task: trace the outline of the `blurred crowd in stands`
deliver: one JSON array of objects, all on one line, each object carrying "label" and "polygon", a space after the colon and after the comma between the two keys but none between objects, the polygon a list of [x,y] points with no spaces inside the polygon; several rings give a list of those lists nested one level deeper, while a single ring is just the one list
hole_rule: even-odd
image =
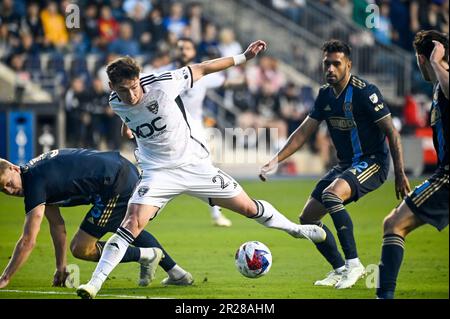
[{"label": "blurred crowd in stands", "polygon": [[[177,59],[177,40],[181,37],[191,37],[197,46],[197,61],[242,53],[243,48],[236,38],[232,29],[216,25],[213,19],[205,15],[201,4],[194,2],[187,4],[166,0],[112,0],[46,1],[0,0],[0,60],[14,70],[22,79],[40,82],[45,88],[46,78],[55,79],[62,90],[53,92],[55,100],[65,101],[68,146],[97,148],[102,141],[111,149],[118,149],[123,141],[120,136],[120,120],[112,114],[108,105],[109,89],[105,69],[108,62],[121,55],[131,55],[139,58],[145,72],[157,72]],[[279,69],[277,60],[269,55],[263,55],[255,64],[230,70],[227,74],[228,78],[246,77],[245,85],[234,89],[231,95],[223,89],[218,92],[229,99],[243,113],[233,120],[235,125],[244,128],[276,127],[284,140],[307,115],[313,105],[315,96],[312,88],[298,86],[287,80]],[[410,51],[413,33],[420,29],[433,28],[448,32],[448,0],[416,1],[391,0],[376,2],[380,5],[382,28],[376,29],[374,35],[379,42],[386,45],[395,44]],[[329,7],[359,24],[364,23],[361,18],[368,1],[362,0],[319,1]],[[285,14],[300,25],[306,0],[262,0],[263,3]],[[408,96],[405,103],[406,118],[411,125],[424,126],[426,117],[420,103]],[[66,24],[66,7],[75,2],[82,10],[80,28],[67,29]],[[329,157],[329,143],[324,132],[320,131],[311,143],[311,150],[321,155],[327,162]],[[88,56],[95,56],[93,63],[89,62]],[[43,63],[42,55],[47,55],[48,59]],[[71,55],[70,61],[64,58]]]}]

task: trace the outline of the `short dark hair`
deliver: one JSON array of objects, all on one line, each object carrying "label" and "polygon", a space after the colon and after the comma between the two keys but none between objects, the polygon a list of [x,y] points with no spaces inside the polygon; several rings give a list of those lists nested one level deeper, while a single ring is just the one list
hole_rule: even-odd
[{"label": "short dark hair", "polygon": [[324,43],[321,48],[324,53],[330,53],[339,52],[344,53],[345,56],[350,59],[351,57],[351,47],[346,43],[340,40],[333,39]]},{"label": "short dark hair", "polygon": [[181,37],[176,41],[178,42],[180,41],[187,42],[191,43],[196,50],[196,45],[192,38],[188,37]]},{"label": "short dark hair", "polygon": [[136,61],[129,56],[124,56],[126,57],[121,57],[112,61],[112,62],[108,64],[106,70],[109,80],[114,84],[119,83],[124,80],[130,80],[134,79],[139,76],[141,70],[139,66]]},{"label": "short dark hair", "polygon": [[417,53],[425,56],[429,60],[432,52],[434,48],[434,44],[433,41],[441,42],[445,49],[445,53],[444,58],[448,63],[449,45],[448,35],[435,30],[422,30],[417,32],[415,36],[413,44],[415,49]]}]

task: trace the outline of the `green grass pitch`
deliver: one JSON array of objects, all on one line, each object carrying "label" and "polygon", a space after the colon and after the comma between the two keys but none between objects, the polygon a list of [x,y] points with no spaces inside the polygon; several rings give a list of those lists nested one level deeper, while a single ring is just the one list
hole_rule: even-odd
[{"label": "green grass pitch", "polygon": [[[374,288],[367,288],[366,279],[361,280],[351,289],[340,291],[333,288],[314,287],[312,282],[323,277],[330,269],[311,243],[305,240],[296,240],[283,232],[265,228],[253,221],[225,210],[226,215],[234,222],[230,229],[212,227],[207,206],[196,198],[182,196],[172,201],[156,219],[146,227],[154,234],[179,265],[192,273],[196,283],[190,287],[164,287],[159,283],[166,275],[160,267],[156,280],[147,288],[137,288],[138,268],[137,263],[121,264],[115,269],[99,294],[99,298],[122,295],[135,297],[191,299],[202,298],[262,298],[275,299],[374,298]],[[449,298],[449,235],[448,228],[441,233],[427,225],[415,231],[407,238],[405,255],[397,286],[396,298]],[[0,290],[0,298],[76,298],[73,289],[51,287],[54,265],[54,256],[47,221],[44,221],[34,250],[28,261],[12,280],[6,290]],[[382,220],[398,202],[395,198],[393,181],[389,181],[378,190],[366,196],[357,203],[347,206],[353,219],[360,258],[365,265],[378,263],[381,250]],[[268,200],[293,221],[298,221],[298,215],[314,185],[315,180],[289,180],[264,183],[254,181],[241,183],[251,197]],[[23,201],[19,198],[11,198],[0,194],[0,268],[4,268],[21,233],[24,217]],[[267,276],[256,279],[247,279],[238,273],[234,265],[234,254],[239,245],[248,240],[259,240],[271,249],[273,256],[273,265]],[[63,209],[69,240],[75,233],[88,208],[88,206]],[[75,259],[68,252],[68,263],[79,265],[82,284],[89,279],[96,264]],[[324,221],[332,226],[331,219],[327,216]]]}]

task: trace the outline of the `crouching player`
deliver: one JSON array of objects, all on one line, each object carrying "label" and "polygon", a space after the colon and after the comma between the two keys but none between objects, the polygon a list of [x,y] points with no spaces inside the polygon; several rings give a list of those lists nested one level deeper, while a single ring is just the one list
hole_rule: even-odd
[{"label": "crouching player", "polygon": [[[66,233],[65,224],[58,207],[65,207],[92,204],[93,205],[85,217],[69,246],[74,257],[90,261],[99,261],[105,242],[98,240],[109,232],[116,232],[126,213],[128,201],[139,179],[139,173],[135,166],[116,152],[102,152],[80,149],[61,149],[46,153],[32,160],[24,166],[20,167],[0,158],[0,191],[8,195],[24,197],[26,215],[23,233],[16,245],[12,256],[0,279],[0,288],[7,287],[12,277],[27,260],[35,244],[42,220],[44,216],[48,219],[55,250],[56,270],[53,281],[53,286],[64,286],[68,274],[66,270]],[[121,262],[140,262],[139,286],[147,286],[154,278],[158,262],[169,275],[161,284],[168,285],[189,285],[194,282],[190,274],[177,265],[151,234],[143,230],[127,250]]]}]

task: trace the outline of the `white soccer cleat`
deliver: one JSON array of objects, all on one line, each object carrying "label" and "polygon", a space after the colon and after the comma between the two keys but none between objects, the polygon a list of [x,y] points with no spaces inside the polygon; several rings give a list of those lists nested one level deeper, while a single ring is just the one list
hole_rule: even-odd
[{"label": "white soccer cleat", "polygon": [[145,249],[153,250],[154,254],[152,259],[143,259],[140,263],[140,276],[138,284],[139,286],[146,287],[154,280],[157,268],[162,258],[165,258],[162,250],[158,248],[140,248]]},{"label": "white soccer cleat", "polygon": [[213,224],[214,226],[223,227],[231,227],[232,225],[232,223],[229,219],[222,215],[220,215],[220,216],[214,219],[213,220]]},{"label": "white soccer cleat", "polygon": [[333,287],[341,280],[342,276],[342,272],[338,272],[335,270],[331,270],[327,275],[325,279],[319,280],[314,283],[315,286],[322,286]]},{"label": "white soccer cleat", "polygon": [[171,285],[182,286],[189,286],[193,284],[194,282],[193,276],[188,272],[186,272],[186,274],[182,277],[181,278],[176,280],[169,277],[166,278],[161,281],[161,284],[165,286]]},{"label": "white soccer cleat", "polygon": [[290,232],[290,235],[296,238],[304,238],[309,240],[313,242],[314,243],[320,243],[326,240],[326,232],[320,227],[316,225],[297,225],[297,227],[294,232]]},{"label": "white soccer cleat", "polygon": [[365,267],[360,263],[359,265],[355,266],[347,266],[346,264],[346,268],[343,272],[342,277],[339,281],[335,286],[336,289],[345,289],[350,288],[355,285],[356,282],[366,274],[365,269]]},{"label": "white soccer cleat", "polygon": [[79,286],[76,291],[77,295],[83,299],[94,299],[96,296],[99,290],[98,288],[91,284],[87,283]]}]

